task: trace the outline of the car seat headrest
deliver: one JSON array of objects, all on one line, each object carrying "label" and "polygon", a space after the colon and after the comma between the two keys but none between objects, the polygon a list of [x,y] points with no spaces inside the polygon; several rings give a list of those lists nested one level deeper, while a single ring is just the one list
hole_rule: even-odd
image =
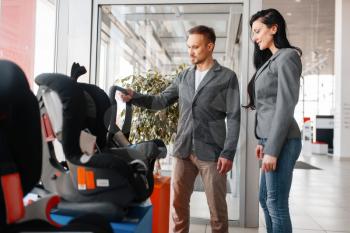
[{"label": "car seat headrest", "polygon": [[43,93],[50,91],[55,92],[59,98],[60,102],[62,106],[62,131],[60,140],[62,144],[63,150],[66,156],[67,160],[74,163],[79,162],[79,159],[82,153],[80,148],[79,141],[81,131],[84,127],[86,116],[86,102],[83,90],[82,90],[74,80],[65,75],[61,74],[42,74],[38,76],[34,81],[40,86],[39,90]]}]

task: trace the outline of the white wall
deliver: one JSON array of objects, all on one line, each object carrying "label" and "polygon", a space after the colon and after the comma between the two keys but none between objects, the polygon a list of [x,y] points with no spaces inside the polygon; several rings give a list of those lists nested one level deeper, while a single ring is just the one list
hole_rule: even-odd
[{"label": "white wall", "polygon": [[[257,141],[254,134],[255,118],[255,111],[247,110],[242,110],[242,124],[241,129],[246,131],[246,154],[246,161],[244,172],[245,182],[242,184],[245,185],[244,207],[243,223],[242,221],[244,227],[259,227],[259,204],[258,200],[259,180],[259,165],[255,155],[255,148],[257,144]],[[242,70],[247,70],[247,76],[245,80],[242,80],[241,90],[242,94],[242,104],[247,104],[248,100],[246,90],[249,81],[255,71],[254,66],[252,62],[253,58],[254,46],[250,39],[250,33],[249,20],[251,15],[262,9],[262,0],[252,0],[248,1],[245,1],[244,12],[248,12],[248,18],[244,17],[243,23],[246,27],[243,26],[243,40],[247,41],[248,48],[242,47],[242,51],[243,53],[248,50],[248,55],[245,60],[242,61]],[[247,120],[243,120],[245,116]]]},{"label": "white wall", "polygon": [[58,23],[58,32],[57,49],[56,72],[63,73],[69,75],[72,63],[77,62],[81,65],[85,66],[88,72],[79,79],[80,82],[89,82],[90,61],[91,49],[91,39],[92,17],[92,0],[59,0]]}]

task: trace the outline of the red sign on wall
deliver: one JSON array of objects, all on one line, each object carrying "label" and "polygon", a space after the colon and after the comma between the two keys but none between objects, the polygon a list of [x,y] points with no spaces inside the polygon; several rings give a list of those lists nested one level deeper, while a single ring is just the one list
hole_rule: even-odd
[{"label": "red sign on wall", "polygon": [[5,59],[13,61],[21,67],[24,71],[31,86],[33,82],[34,62],[35,38],[35,27],[36,5],[36,0],[1,0],[0,15],[0,59]]}]

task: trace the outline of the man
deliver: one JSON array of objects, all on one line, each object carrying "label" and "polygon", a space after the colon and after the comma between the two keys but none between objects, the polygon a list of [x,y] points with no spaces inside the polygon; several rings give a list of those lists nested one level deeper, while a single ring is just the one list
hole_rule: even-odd
[{"label": "man", "polygon": [[188,233],[190,216],[189,205],[191,195],[193,191],[195,179],[199,172],[202,178],[211,216],[212,233],[228,233],[228,219],[226,199],[226,173],[231,170],[238,140],[240,124],[240,105],[238,81],[234,72],[220,65],[212,56],[216,37],[213,29],[205,26],[196,26],[188,31],[189,35],[187,40],[188,52],[193,66],[180,73],[169,87],[157,96],[144,95],[128,90],[128,95],[120,94],[121,98],[126,102],[131,101],[132,104],[154,110],[160,110],[178,101],[180,114],[176,139],[174,145],[174,160],[171,189],[171,211],[170,232],[179,233]]}]

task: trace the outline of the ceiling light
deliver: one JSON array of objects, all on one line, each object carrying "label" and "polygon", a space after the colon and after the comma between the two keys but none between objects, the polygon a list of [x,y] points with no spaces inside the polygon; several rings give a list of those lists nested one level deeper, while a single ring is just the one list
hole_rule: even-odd
[{"label": "ceiling light", "polygon": [[295,2],[299,2],[298,3],[302,1],[300,0],[295,0]]},{"label": "ceiling light", "polygon": [[288,16],[292,16],[292,13],[291,12],[287,12],[286,15]]}]

